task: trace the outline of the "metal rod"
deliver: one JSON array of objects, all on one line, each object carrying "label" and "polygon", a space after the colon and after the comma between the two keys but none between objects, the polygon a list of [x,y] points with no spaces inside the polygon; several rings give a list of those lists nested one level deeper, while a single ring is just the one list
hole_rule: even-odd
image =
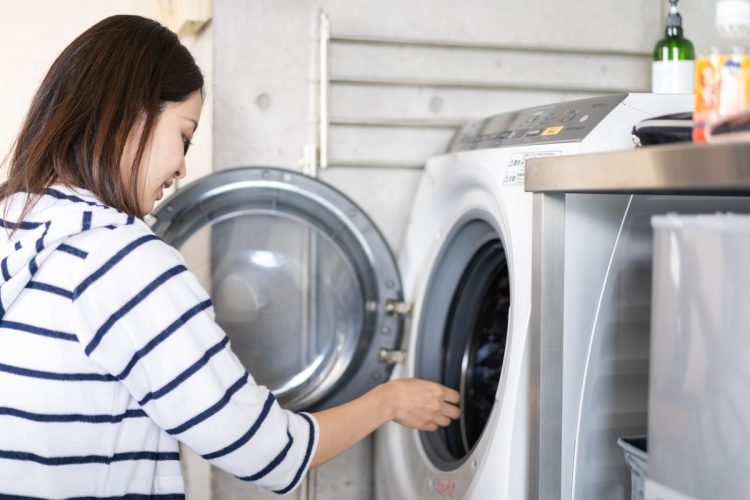
[{"label": "metal rod", "polygon": [[613,49],[592,49],[577,47],[561,47],[487,43],[472,41],[448,41],[442,40],[362,35],[356,35],[339,33],[330,36],[331,42],[358,44],[371,44],[390,45],[460,49],[538,53],[611,57],[628,57],[641,58],[650,60],[652,56],[651,52]]},{"label": "metal rod", "polygon": [[[306,366],[308,361],[314,358],[317,345],[317,235],[312,227],[308,227],[306,233],[302,251],[307,254],[306,264],[303,277],[305,294],[303,302],[303,317],[308,326],[303,332],[303,337],[307,336],[311,338],[303,338],[302,361]],[[328,59],[330,28],[327,15],[321,10],[319,14],[319,129],[317,161],[310,162],[308,175],[315,178],[318,176],[318,169],[328,168],[328,126],[329,120],[328,109],[329,74]],[[298,497],[303,500],[316,500],[316,469],[309,469],[303,480]]]},{"label": "metal rod", "polygon": [[316,498],[317,469],[309,469],[306,476],[307,480],[305,498],[307,500],[315,500]]},{"label": "metal rod", "polygon": [[319,61],[320,51],[320,10],[310,16],[309,31],[310,42],[308,48],[310,63],[308,67],[307,102],[308,117],[306,129],[306,141],[302,148],[301,154],[298,162],[303,174],[312,177],[317,177],[320,111],[319,106],[320,82],[321,78],[319,73],[320,65]]},{"label": "metal rod", "polygon": [[355,160],[331,160],[328,165],[330,169],[334,167],[341,168],[363,168],[378,169],[382,168],[387,169],[401,169],[420,170],[424,168],[424,163],[415,163],[392,161],[373,160],[369,161],[365,159],[357,159]]},{"label": "metal rod", "polygon": [[456,129],[461,127],[467,123],[471,119],[458,119],[406,118],[352,117],[330,117],[329,125],[364,127],[391,127],[414,128],[441,128]]},{"label": "metal rod", "polygon": [[446,80],[414,78],[334,75],[330,77],[329,84],[336,84],[383,86],[399,86],[432,87],[464,89],[495,90],[513,90],[587,93],[596,94],[642,92],[650,92],[646,87],[638,87],[634,88],[601,86],[602,87],[561,85],[532,83],[524,83],[458,80]]},{"label": "metal rod", "polygon": [[319,28],[319,48],[320,52],[319,57],[320,87],[319,92],[319,104],[320,108],[319,125],[319,152],[318,165],[322,170],[328,167],[328,151],[329,133],[328,126],[329,122],[328,109],[329,103],[328,99],[330,78],[328,61],[330,32],[330,24],[327,15],[321,10],[319,18],[320,23]]}]

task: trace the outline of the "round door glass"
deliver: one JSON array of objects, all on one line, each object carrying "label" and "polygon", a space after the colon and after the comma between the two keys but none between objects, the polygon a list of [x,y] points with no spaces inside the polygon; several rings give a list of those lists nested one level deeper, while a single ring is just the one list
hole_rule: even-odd
[{"label": "round door glass", "polygon": [[282,404],[291,407],[301,404],[300,397],[310,397],[310,390],[300,391],[301,386],[316,387],[321,393],[332,380],[337,380],[346,369],[358,345],[365,319],[363,294],[356,270],[337,243],[310,222],[288,213],[258,209],[232,213],[228,218],[218,219],[194,232],[179,248],[189,266],[212,296],[217,321],[229,335],[232,348],[257,382],[270,388]]},{"label": "round door glass", "polygon": [[391,251],[372,221],[346,196],[321,181],[287,170],[264,167],[241,167],[214,173],[186,187],[162,203],[150,218],[155,233],[182,252],[189,266],[212,296],[216,320],[230,336],[231,347],[257,382],[271,388],[283,406],[295,411],[319,411],[359,397],[387,377],[391,367],[378,356],[381,349],[394,349],[401,342],[402,318],[387,313],[387,302],[403,299],[397,267]]}]

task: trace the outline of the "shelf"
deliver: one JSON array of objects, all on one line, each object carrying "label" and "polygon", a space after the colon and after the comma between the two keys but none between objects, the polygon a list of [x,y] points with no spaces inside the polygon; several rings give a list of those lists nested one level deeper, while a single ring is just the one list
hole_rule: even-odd
[{"label": "shelf", "polygon": [[539,193],[571,192],[582,193],[684,194],[727,195],[750,194],[750,142],[722,144],[684,144],[651,146],[629,151],[533,159],[528,160],[526,166],[525,191]]}]

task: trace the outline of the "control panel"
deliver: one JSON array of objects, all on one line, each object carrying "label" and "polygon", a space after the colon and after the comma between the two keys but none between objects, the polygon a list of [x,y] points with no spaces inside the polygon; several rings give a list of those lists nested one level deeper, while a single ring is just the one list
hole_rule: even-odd
[{"label": "control panel", "polygon": [[536,107],[500,114],[481,120],[470,122],[457,133],[450,145],[448,152],[501,147],[561,142],[580,142],[613,110],[626,98],[627,94],[612,95],[571,101]]}]

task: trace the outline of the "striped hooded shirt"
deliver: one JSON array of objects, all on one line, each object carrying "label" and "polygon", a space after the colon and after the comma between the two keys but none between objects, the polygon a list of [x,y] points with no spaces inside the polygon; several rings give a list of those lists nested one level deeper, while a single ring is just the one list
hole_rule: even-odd
[{"label": "striped hooded shirt", "polygon": [[[42,195],[33,210],[9,239],[7,231],[0,241],[0,498],[182,498],[184,489],[179,465],[178,440],[185,444],[217,466],[238,477],[283,494],[295,489],[309,466],[317,444],[318,428],[314,417],[282,410],[269,390],[256,384],[232,351],[227,335],[215,322],[211,300],[187,267],[180,253],[160,240],[143,221],[105,205],[88,191],[55,186]],[[26,194],[16,194],[4,201],[3,224],[7,229],[18,219]]]}]

